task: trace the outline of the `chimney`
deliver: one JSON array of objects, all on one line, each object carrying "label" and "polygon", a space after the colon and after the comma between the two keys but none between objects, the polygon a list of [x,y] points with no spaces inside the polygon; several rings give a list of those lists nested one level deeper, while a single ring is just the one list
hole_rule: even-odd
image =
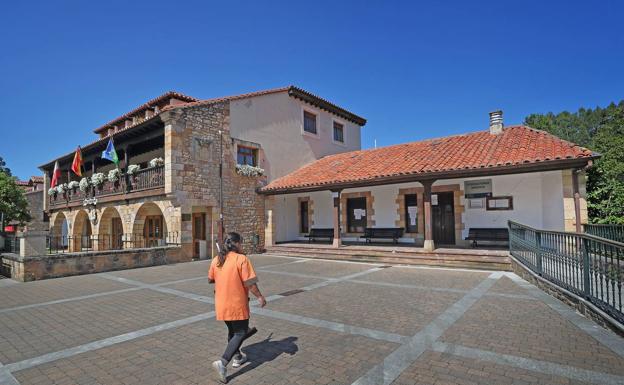
[{"label": "chimney", "polygon": [[494,134],[495,135],[499,134],[503,132],[503,113],[501,110],[497,110],[489,113],[490,121],[489,126],[489,130],[490,134]]}]

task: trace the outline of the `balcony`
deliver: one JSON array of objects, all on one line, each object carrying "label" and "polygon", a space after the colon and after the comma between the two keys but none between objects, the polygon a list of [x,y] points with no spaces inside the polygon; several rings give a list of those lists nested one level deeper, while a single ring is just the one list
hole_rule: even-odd
[{"label": "balcony", "polygon": [[54,209],[59,208],[78,206],[82,206],[85,199],[95,198],[99,201],[111,201],[164,194],[164,166],[157,166],[140,170],[133,175],[122,174],[118,182],[112,182],[107,180],[100,186],[91,186],[84,192],[79,189],[70,190],[62,194],[58,193],[49,197],[50,208]]}]

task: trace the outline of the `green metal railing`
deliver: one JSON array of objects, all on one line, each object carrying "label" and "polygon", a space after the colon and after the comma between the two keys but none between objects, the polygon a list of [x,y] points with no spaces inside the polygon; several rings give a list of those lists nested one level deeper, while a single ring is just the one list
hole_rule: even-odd
[{"label": "green metal railing", "polygon": [[583,227],[585,233],[612,240],[624,243],[624,225],[608,224],[584,224]]},{"label": "green metal railing", "polygon": [[583,297],[613,317],[619,322],[624,323],[624,317],[622,299],[622,285],[624,281],[624,243],[618,242],[588,234],[573,233],[539,230],[509,220],[510,253],[518,260],[537,274],[563,288]]}]

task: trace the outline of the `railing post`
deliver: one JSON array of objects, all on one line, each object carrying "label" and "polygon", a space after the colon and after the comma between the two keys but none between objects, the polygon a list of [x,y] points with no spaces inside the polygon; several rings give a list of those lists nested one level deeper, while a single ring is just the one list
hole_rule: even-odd
[{"label": "railing post", "polygon": [[582,243],[583,268],[583,291],[586,297],[589,298],[591,294],[590,285],[590,267],[589,256],[590,258],[589,251],[589,241],[583,237],[579,237],[579,239]]},{"label": "railing post", "polygon": [[539,275],[542,276],[543,272],[542,258],[541,245],[541,234],[539,231],[535,231],[536,254],[536,265],[538,272]]}]

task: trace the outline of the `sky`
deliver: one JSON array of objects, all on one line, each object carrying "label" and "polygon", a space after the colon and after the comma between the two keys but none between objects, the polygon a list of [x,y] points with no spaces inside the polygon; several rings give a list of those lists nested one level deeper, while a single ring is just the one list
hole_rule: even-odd
[{"label": "sky", "polygon": [[128,1],[103,1],[5,2],[0,13],[0,154],[14,174],[23,179],[42,173],[36,167],[97,138],[92,130],[170,89],[200,98],[211,98],[294,84],[368,119],[362,131],[362,148],[380,146],[487,129],[489,111],[503,109],[505,124],[520,124],[528,114],[601,106],[624,99],[624,1],[338,1]]}]

